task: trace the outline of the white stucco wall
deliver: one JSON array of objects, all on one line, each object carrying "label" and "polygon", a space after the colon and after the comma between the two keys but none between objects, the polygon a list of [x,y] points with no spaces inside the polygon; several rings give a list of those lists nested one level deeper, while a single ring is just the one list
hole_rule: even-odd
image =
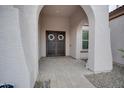
[{"label": "white stucco wall", "polygon": [[29,71],[27,67],[24,53],[23,49],[23,45],[22,45],[20,29],[19,22],[19,17],[18,13],[19,13],[18,9],[14,8],[11,6],[0,6],[0,38],[0,84],[8,83],[12,84],[16,87],[30,87],[30,81]]},{"label": "white stucco wall", "polygon": [[41,39],[41,46],[40,50],[41,54],[41,57],[45,57],[46,55],[46,32],[47,30],[56,31],[65,31],[66,33],[66,45],[65,43],[66,47],[66,56],[67,56],[71,55],[69,53],[69,48],[70,50],[69,45],[70,41],[69,43],[70,39],[69,41],[69,26],[70,28],[69,23],[69,19],[65,17],[61,17],[49,16],[42,16],[40,20],[40,25],[38,26],[42,26],[40,28],[42,29],[40,31],[41,37],[40,41]]},{"label": "white stucco wall", "polygon": [[122,58],[122,54],[124,54],[117,50],[120,49],[124,49],[124,16],[120,16],[120,17],[114,19],[110,21],[111,36],[111,43],[112,51],[113,61],[119,63],[120,64],[124,64],[124,58]]},{"label": "white stucco wall", "polygon": [[[94,6],[92,7],[94,11],[95,21],[95,26],[94,37],[95,35],[94,40],[93,44],[94,42],[94,71],[97,72],[109,71],[112,70],[112,58],[111,49],[110,34],[109,22],[108,7],[107,5],[102,6],[100,5],[96,5],[98,6]],[[91,37],[91,32],[90,35]],[[91,41],[93,41],[92,39]]]},{"label": "white stucco wall", "polygon": [[86,15],[83,9],[79,7],[78,11],[75,12],[70,18],[70,55],[75,58],[77,59],[82,58],[80,56],[80,52],[82,49],[81,45],[82,47],[82,45],[81,41],[82,43],[82,36],[81,31],[82,33],[82,27],[83,25],[87,25],[88,24],[88,20]]},{"label": "white stucco wall", "polygon": [[108,10],[108,6],[106,5],[94,5],[90,6],[81,6],[84,10],[86,13],[88,17],[89,23],[89,43],[88,58],[88,62],[86,66],[88,68],[92,70],[97,73],[98,72],[102,72],[111,71],[112,69],[112,58],[111,49],[110,34],[109,21]]},{"label": "white stucco wall", "polygon": [[22,43],[24,51],[26,63],[29,71],[30,78],[29,82],[30,80],[30,87],[33,87],[37,77],[38,73],[38,40],[37,42],[38,36],[38,32],[37,27],[38,27],[37,23],[36,10],[36,6],[15,6],[19,11],[19,19],[21,34]]}]

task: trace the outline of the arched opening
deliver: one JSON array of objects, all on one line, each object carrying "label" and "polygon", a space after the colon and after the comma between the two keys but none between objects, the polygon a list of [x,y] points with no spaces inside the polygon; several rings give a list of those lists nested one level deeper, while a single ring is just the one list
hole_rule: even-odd
[{"label": "arched opening", "polygon": [[[63,78],[65,73],[62,71],[56,73],[56,70],[60,71],[59,70],[59,69],[64,70],[63,68],[65,68],[66,71],[70,73],[70,77],[72,74],[70,68],[70,67],[75,69],[75,65],[74,67],[72,62],[74,60],[69,59],[65,59],[57,58],[59,56],[70,56],[76,59],[82,59],[86,61],[88,59],[86,66],[88,68],[92,70],[93,70],[94,66],[94,57],[92,56],[94,51],[94,42],[93,44],[94,38],[94,17],[93,12],[91,6],[87,6],[71,5],[46,5],[44,6],[39,6],[39,10],[38,29],[38,34],[39,54],[39,58],[42,58],[39,65],[39,69],[40,73],[44,73],[48,77],[44,77],[44,74],[40,74],[37,81],[44,80],[46,81],[50,79],[51,81],[52,77],[48,74],[53,73],[51,74],[56,74],[55,77],[58,78],[59,78],[58,74],[61,73]],[[55,57],[51,59],[48,58],[46,59],[42,59],[45,57]],[[47,60],[46,65],[44,61],[44,60]],[[88,31],[87,32],[89,33],[82,33],[84,32]],[[72,61],[70,62],[68,63],[69,60]],[[62,66],[65,64],[66,64],[66,66]],[[53,82],[54,80],[56,78],[53,78]],[[78,83],[78,81],[74,81],[77,83]],[[79,66],[78,71],[80,68]],[[78,73],[77,75],[74,76],[78,76]],[[86,38],[87,40],[87,41],[85,40]],[[63,59],[63,64],[62,62]],[[58,67],[60,68],[55,68]]]},{"label": "arched opening", "polygon": [[[87,26],[89,31],[89,35],[88,50],[88,54],[86,54],[87,60],[88,58],[87,68],[90,68],[92,71],[94,68],[94,28],[95,30],[94,14],[91,6],[87,5],[84,5],[80,6],[76,6],[78,11],[76,11],[83,14],[79,14],[82,16],[82,19],[78,19],[80,22],[74,24],[78,26],[75,28],[73,28],[80,32],[79,33],[75,33],[76,37],[75,35],[76,40],[75,43],[74,42],[72,47],[72,45],[71,40],[72,40],[72,42],[74,41],[72,39],[75,37],[71,36],[73,37],[70,36],[69,38],[70,40],[71,41],[67,40],[67,34],[72,34],[67,32],[66,37],[65,46],[66,44],[65,49],[65,55],[67,56],[71,56],[78,59],[81,58],[82,55],[80,54],[84,54],[84,51],[83,53],[81,49],[82,47],[82,43],[81,45],[82,39],[78,40],[79,38],[78,34],[79,35],[82,35],[81,30],[83,26]],[[61,11],[57,10],[59,11],[56,10],[55,12],[51,11],[52,12],[49,11],[49,7],[47,6],[39,6],[38,11],[39,20],[42,20],[39,22],[41,22],[46,19],[42,17],[46,14],[50,15],[50,13],[51,13],[52,16],[58,13],[58,14],[62,16],[64,16],[64,14],[59,13]],[[45,32],[41,34],[39,30],[39,34],[37,35],[42,35],[44,36],[39,36],[44,43],[39,42],[39,58],[41,57],[45,57],[46,55],[46,45],[45,41],[46,42],[45,38],[46,38]],[[56,29],[52,28],[43,28],[41,27],[45,26],[45,24],[43,25],[42,23],[42,26],[38,26],[38,28],[43,30],[44,29],[44,31],[48,30],[52,30],[51,29],[56,31]],[[58,30],[63,31],[63,29],[59,29],[58,27],[57,31]],[[78,18],[78,13],[76,16],[75,14],[75,19],[77,15]],[[46,9],[47,11],[48,12],[44,12]],[[72,9],[73,11],[74,13],[74,9]],[[66,27],[67,29],[66,30],[69,28],[67,27]],[[56,7],[52,8],[55,9],[55,8]],[[70,17],[69,13],[68,14]],[[69,29],[70,30],[71,26]],[[81,18],[80,16],[79,18]],[[74,23],[73,21],[72,23]],[[48,27],[50,27],[49,25]],[[53,27],[52,25],[51,27]],[[76,32],[75,30],[74,32]],[[42,45],[42,49],[41,47]],[[43,10],[43,13],[42,12]]]}]

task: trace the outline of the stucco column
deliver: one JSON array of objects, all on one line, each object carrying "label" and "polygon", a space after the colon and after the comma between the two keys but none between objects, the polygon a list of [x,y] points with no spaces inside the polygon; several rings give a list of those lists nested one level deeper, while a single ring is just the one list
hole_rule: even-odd
[{"label": "stucco column", "polygon": [[101,6],[95,5],[88,6],[82,5],[84,6],[81,6],[84,10],[86,13],[88,17],[89,25],[89,43],[88,58],[88,62],[86,66],[88,68],[95,72],[102,72],[111,71],[112,69],[112,58],[110,38],[109,20],[108,11],[108,6],[102,5],[104,6],[99,5]]},{"label": "stucco column", "polygon": [[111,44],[110,40],[110,36],[109,21],[108,10],[108,6],[93,6],[92,9],[93,7],[95,18],[95,24],[94,39],[94,66],[93,71],[96,72],[104,72],[112,70],[112,57],[111,48],[110,44]]}]

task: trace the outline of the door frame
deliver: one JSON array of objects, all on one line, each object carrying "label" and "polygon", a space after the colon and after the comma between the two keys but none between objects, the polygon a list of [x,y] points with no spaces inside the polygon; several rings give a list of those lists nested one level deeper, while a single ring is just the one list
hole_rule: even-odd
[{"label": "door frame", "polygon": [[[54,30],[47,30],[45,31],[46,39],[46,57],[49,57],[47,51],[47,32],[64,32],[65,34],[65,40],[64,44],[65,42],[65,46],[64,49],[65,47],[64,51],[65,49],[64,54],[65,52],[64,56],[66,56],[66,31],[56,30],[58,31]],[[56,55],[55,57],[57,57]]]}]

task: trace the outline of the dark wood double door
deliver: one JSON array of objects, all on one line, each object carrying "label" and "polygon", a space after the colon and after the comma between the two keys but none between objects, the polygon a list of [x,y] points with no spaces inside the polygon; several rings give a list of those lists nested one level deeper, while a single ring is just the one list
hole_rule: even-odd
[{"label": "dark wood double door", "polygon": [[65,56],[65,32],[55,31],[46,31],[46,53],[47,57],[61,56]]}]

